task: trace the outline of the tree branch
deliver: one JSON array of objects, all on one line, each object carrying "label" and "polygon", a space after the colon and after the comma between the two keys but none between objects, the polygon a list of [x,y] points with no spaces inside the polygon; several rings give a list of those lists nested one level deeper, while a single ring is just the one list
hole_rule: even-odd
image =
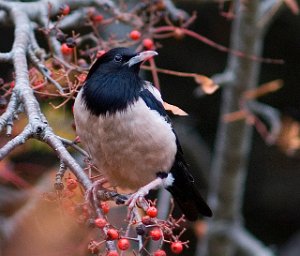
[{"label": "tree branch", "polygon": [[62,161],[69,167],[82,185],[87,190],[91,189],[92,185],[91,181],[76,161],[70,154],[66,149],[61,140],[53,133],[52,129],[48,126],[47,126],[44,131],[41,137],[41,140],[47,143],[56,153],[61,160]]},{"label": "tree branch", "polygon": [[268,124],[270,128],[270,129],[269,133],[265,139],[269,144],[273,144],[276,140],[281,130],[281,123],[280,112],[274,108],[268,105],[255,101],[250,101],[248,102],[247,103],[247,107],[248,107],[250,111],[263,117],[264,119]]},{"label": "tree branch", "polygon": [[251,234],[245,229],[241,227],[236,227],[232,228],[229,236],[231,240],[238,248],[243,254],[243,255],[254,256],[252,255],[259,256],[272,256],[274,255],[272,251],[268,248],[264,246],[262,242],[261,242]]},{"label": "tree branch", "polygon": [[1,160],[9,154],[12,150],[21,145],[25,143],[33,134],[33,132],[30,125],[27,125],[21,133],[14,138],[12,139],[0,149],[0,160]]},{"label": "tree branch", "polygon": [[18,102],[18,98],[15,92],[13,92],[10,98],[10,100],[7,107],[5,111],[0,117],[0,130],[1,132],[6,124],[7,126],[8,121],[13,119],[14,116],[19,104]]},{"label": "tree branch", "polygon": [[[260,63],[246,58],[241,58],[231,53],[228,60],[226,69],[224,74],[230,74],[229,79],[225,79],[227,86],[223,88],[220,119],[215,144],[215,150],[212,161],[210,181],[209,202],[212,207],[215,214],[214,220],[210,222],[210,229],[214,230],[217,223],[226,223],[226,228],[232,229],[232,227],[242,227],[242,210],[243,195],[252,136],[252,127],[245,122],[235,122],[227,123],[223,121],[223,115],[236,111],[240,108],[240,101],[245,91],[255,88],[258,83],[258,79]],[[261,56],[263,37],[265,29],[257,27],[257,21],[259,14],[261,1],[255,0],[249,1],[235,1],[235,10],[236,16],[232,28],[230,49],[235,49],[249,56]],[[213,232],[211,235],[204,239],[200,253],[212,255],[233,255],[236,250],[236,246],[227,232],[220,236]],[[241,240],[241,246],[249,248],[254,240],[254,238]],[[273,254],[266,248],[262,249],[268,251],[269,255]]]},{"label": "tree branch", "polygon": [[5,53],[0,53],[0,62],[11,62],[12,60],[12,52],[9,52]]},{"label": "tree branch", "polygon": [[266,29],[268,24],[273,20],[274,16],[278,13],[280,9],[283,5],[284,1],[282,0],[265,0],[261,2],[259,10],[259,14],[257,18],[257,23],[258,27]]}]

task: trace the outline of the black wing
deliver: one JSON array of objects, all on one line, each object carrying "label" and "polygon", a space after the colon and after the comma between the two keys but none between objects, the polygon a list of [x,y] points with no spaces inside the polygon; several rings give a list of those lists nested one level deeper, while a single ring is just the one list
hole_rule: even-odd
[{"label": "black wing", "polygon": [[171,120],[168,115],[162,103],[147,89],[142,89],[139,96],[143,99],[146,104],[151,110],[155,110],[156,111],[169,123],[171,123]]},{"label": "black wing", "polygon": [[[188,169],[188,166],[184,159],[182,149],[175,131],[173,129],[176,139],[177,151],[174,163],[170,171],[174,178],[174,183],[170,186],[166,188],[173,196],[175,200],[185,215],[189,220],[193,221],[197,219],[199,214],[200,213],[206,216],[212,216],[212,212],[200,194],[195,186],[193,178]],[[167,114],[162,103],[147,89],[143,89],[140,93],[140,96],[144,101],[149,108],[158,112],[167,122],[171,124],[171,120]]]},{"label": "black wing", "polygon": [[[159,101],[148,89],[144,89],[140,92],[140,96],[144,101],[149,108],[158,112],[168,123],[172,124],[172,122],[165,109],[161,101]],[[179,142],[176,132],[172,129],[175,135],[176,139],[177,148],[180,153],[183,153],[182,148]]]}]

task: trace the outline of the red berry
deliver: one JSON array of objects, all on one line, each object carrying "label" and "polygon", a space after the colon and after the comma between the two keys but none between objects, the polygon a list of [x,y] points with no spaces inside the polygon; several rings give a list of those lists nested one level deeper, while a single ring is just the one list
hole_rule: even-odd
[{"label": "red berry", "polygon": [[148,38],[147,38],[143,40],[143,45],[146,49],[150,50],[153,49],[154,45],[154,43],[152,39]]},{"label": "red berry", "polygon": [[66,186],[68,190],[73,190],[77,188],[77,184],[78,185],[76,180],[72,178],[68,178],[66,182]]},{"label": "red berry", "polygon": [[107,214],[109,212],[110,208],[107,202],[102,202],[101,201],[100,206],[104,214]]},{"label": "red berry", "polygon": [[81,82],[81,84],[86,80],[87,74],[83,73],[82,73],[76,77],[80,84]]},{"label": "red berry", "polygon": [[118,239],[119,235],[118,231],[115,229],[109,229],[107,232],[107,239],[110,240],[114,240]]},{"label": "red berry", "polygon": [[61,51],[63,55],[71,55],[73,53],[73,49],[69,47],[68,47],[66,43],[63,43],[61,46]]},{"label": "red berry", "polygon": [[177,254],[181,253],[183,249],[183,245],[182,242],[176,241],[178,242],[173,242],[171,245],[171,251],[176,254]]},{"label": "red berry", "polygon": [[129,243],[128,239],[124,238],[120,239],[119,238],[118,244],[118,248],[121,250],[127,250],[130,246],[130,241]]},{"label": "red berry", "polygon": [[66,4],[63,4],[60,8],[60,13],[65,16],[69,14],[70,12],[70,6]]},{"label": "red berry", "polygon": [[151,236],[152,240],[156,241],[160,239],[161,239],[162,236],[161,231],[159,228],[156,228],[152,230],[149,232],[150,238]]},{"label": "red berry", "polygon": [[92,16],[92,21],[95,23],[101,23],[103,20],[103,16],[99,14],[95,15]]},{"label": "red berry", "polygon": [[12,90],[15,86],[15,81],[11,81],[13,82],[10,82],[10,87]]},{"label": "red berry", "polygon": [[132,30],[129,35],[129,37],[133,40],[139,40],[141,36],[141,33],[140,32],[136,30]]},{"label": "red berry", "polygon": [[95,225],[100,228],[106,227],[105,226],[107,223],[105,219],[103,218],[99,218],[95,219]]},{"label": "red berry", "polygon": [[116,251],[109,251],[106,256],[119,256],[119,253]]},{"label": "red berry", "polygon": [[142,223],[145,225],[150,225],[152,223],[151,218],[147,215],[145,216],[143,216],[142,219]]},{"label": "red berry", "polygon": [[153,256],[166,256],[166,252],[164,250],[158,249],[160,250],[155,251]]},{"label": "red berry", "polygon": [[148,208],[146,212],[146,213],[149,217],[154,218],[156,217],[158,212],[156,207],[152,206]]},{"label": "red berry", "polygon": [[97,52],[96,57],[99,58],[107,52],[104,50],[100,50],[98,51]]}]

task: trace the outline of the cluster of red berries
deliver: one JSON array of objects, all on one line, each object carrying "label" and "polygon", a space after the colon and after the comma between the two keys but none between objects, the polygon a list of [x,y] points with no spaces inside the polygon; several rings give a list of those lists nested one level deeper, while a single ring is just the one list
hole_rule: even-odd
[{"label": "cluster of red berries", "polygon": [[[151,206],[147,209],[146,214],[146,215],[142,217],[142,223],[145,225],[149,225],[153,224],[152,218],[156,218],[158,213],[158,211],[156,207],[155,206]],[[157,227],[156,227],[149,232],[149,236],[152,240],[157,241],[161,239],[163,234],[161,229]],[[183,243],[179,241],[174,241],[176,242],[171,242],[171,246],[170,247],[171,251],[175,254],[180,254],[183,250]],[[154,252],[154,256],[166,256],[166,252],[164,250],[160,249]]]},{"label": "cluster of red berries", "polygon": [[[113,228],[109,228],[106,233],[106,239],[111,241],[116,240],[118,240],[117,244],[118,248],[122,251],[128,250],[130,247],[130,243],[128,239],[120,237],[119,231]],[[107,224],[107,222],[105,219],[101,218],[97,218],[95,221],[95,225],[100,228],[104,228]],[[106,255],[120,255],[115,251],[111,251]],[[94,247],[90,247],[90,251],[93,253],[95,250],[95,248]]]},{"label": "cluster of red berries", "polygon": [[[73,49],[76,45],[76,42],[74,38],[70,37],[68,37],[64,34],[60,32],[58,32],[56,36],[59,41],[62,42],[61,49],[62,54],[66,56],[74,54],[73,53]],[[150,50],[154,49],[154,43],[152,39],[150,38],[144,38],[142,42],[143,46],[145,49]],[[129,37],[133,40],[138,40],[141,38],[141,34],[138,30],[134,30],[130,32]],[[96,16],[92,16],[94,21],[97,22],[101,22],[103,18],[100,14]],[[97,52],[96,57],[99,58],[106,52],[103,50],[101,50]]]},{"label": "cluster of red berries", "polygon": [[[79,203],[75,203],[73,199],[76,194],[75,190],[77,189],[79,185],[77,180],[71,177],[69,177],[65,179],[65,186],[61,182],[55,183],[55,187],[57,191],[60,191],[60,195],[59,197],[61,201],[61,203],[64,209],[68,213],[75,218],[78,223],[83,224],[87,222],[87,221],[90,217],[89,207],[85,204]],[[57,200],[57,193],[48,193],[47,194],[46,200],[47,199],[52,201]],[[49,197],[53,194],[53,198]]]},{"label": "cluster of red berries", "polygon": [[[154,48],[154,44],[153,40],[149,38],[144,38],[146,39],[143,39],[142,43],[145,49],[150,50]],[[133,40],[136,41],[141,39],[141,32],[140,32],[137,30],[133,30],[129,33],[129,37]]]},{"label": "cluster of red berries", "polygon": [[[123,238],[119,230],[111,226],[105,217],[99,217],[93,220],[93,222],[95,227],[102,229],[106,231],[106,241],[116,241],[117,247],[119,251],[124,251],[128,250],[131,246],[130,238],[124,237]],[[158,211],[155,206],[151,206],[146,210],[146,215],[142,217],[141,224],[137,226],[136,231],[138,235],[145,235],[147,229],[154,225],[156,222],[155,218],[157,217]],[[164,237],[164,231],[158,226],[154,226],[148,233],[148,237],[154,241],[158,241]],[[170,250],[175,254],[179,254],[183,251],[184,243],[180,241],[174,241],[170,243]],[[91,241],[88,247],[89,251],[94,254],[99,253],[99,245],[103,244],[95,241]],[[105,202],[101,202],[99,206],[102,210],[103,214],[107,214],[109,211],[109,205]],[[166,251],[162,249],[159,249],[153,252],[153,256],[165,256],[167,255]],[[119,256],[119,252],[115,250],[113,251],[108,251],[105,256]],[[73,187],[73,182],[68,181],[72,189]]]}]

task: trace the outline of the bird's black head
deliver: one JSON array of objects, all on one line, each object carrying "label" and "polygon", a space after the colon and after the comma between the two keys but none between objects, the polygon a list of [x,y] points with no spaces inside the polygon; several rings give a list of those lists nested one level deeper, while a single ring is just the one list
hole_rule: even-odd
[{"label": "bird's black head", "polygon": [[103,55],[93,64],[87,76],[83,90],[83,99],[88,110],[95,115],[102,115],[113,114],[119,111],[124,111],[128,106],[136,101],[143,84],[143,80],[138,75],[141,63],[151,57],[158,54],[154,51],[147,51],[136,53],[132,50],[128,48],[114,48]]}]

